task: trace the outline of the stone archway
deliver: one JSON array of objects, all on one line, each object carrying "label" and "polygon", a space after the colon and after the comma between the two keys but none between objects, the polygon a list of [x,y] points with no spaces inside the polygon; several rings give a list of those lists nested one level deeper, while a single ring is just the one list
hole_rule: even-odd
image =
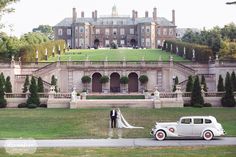
[{"label": "stone archway", "polygon": [[130,41],[130,45],[133,47],[135,47],[137,45],[137,41],[135,39],[131,39]]},{"label": "stone archway", "polygon": [[100,78],[103,76],[99,73],[94,73],[92,76],[92,92],[96,92],[101,93],[102,91],[102,84],[100,82]]},{"label": "stone archway", "polygon": [[120,92],[120,75],[117,73],[112,73],[110,76],[110,92],[114,92],[115,93]]},{"label": "stone archway", "polygon": [[137,74],[133,72],[134,73],[130,73],[128,76],[129,80],[128,85],[128,92],[138,92],[138,75]]},{"label": "stone archway", "polygon": [[100,43],[99,39],[95,39],[94,42],[94,48],[98,48],[100,44]]}]

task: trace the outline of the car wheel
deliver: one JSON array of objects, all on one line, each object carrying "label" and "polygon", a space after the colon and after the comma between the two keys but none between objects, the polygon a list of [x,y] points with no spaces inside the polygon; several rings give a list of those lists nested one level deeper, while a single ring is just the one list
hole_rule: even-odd
[{"label": "car wheel", "polygon": [[214,136],[212,132],[208,130],[203,133],[203,138],[206,140],[211,140],[213,137]]},{"label": "car wheel", "polygon": [[161,141],[165,139],[166,135],[164,131],[160,130],[156,132],[155,136],[158,141]]}]

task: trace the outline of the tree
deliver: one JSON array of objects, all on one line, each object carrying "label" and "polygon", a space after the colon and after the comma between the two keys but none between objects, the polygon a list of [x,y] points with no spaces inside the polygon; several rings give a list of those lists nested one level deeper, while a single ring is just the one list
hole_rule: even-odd
[{"label": "tree", "polygon": [[186,87],[186,92],[192,92],[193,86],[193,79],[191,75],[188,77],[188,81]]},{"label": "tree", "polygon": [[176,90],[176,85],[180,84],[179,83],[179,81],[177,75],[174,79],[174,81],[173,92],[177,91]]},{"label": "tree", "polygon": [[32,104],[39,105],[40,103],[40,102],[37,90],[38,90],[37,87],[36,81],[34,77],[31,78],[31,83],[29,89],[30,94],[27,100],[27,106],[28,106]]},{"label": "tree", "polygon": [[205,76],[203,74],[201,77],[201,85],[203,85],[203,89],[206,93],[207,91],[207,85],[205,80]]},{"label": "tree", "polygon": [[54,33],[52,27],[48,25],[39,25],[38,27],[33,29],[32,31],[34,32],[38,32],[42,33],[48,37],[49,39],[53,40],[54,38]]},{"label": "tree", "polygon": [[26,43],[30,45],[35,44],[39,44],[44,43],[49,41],[49,39],[45,34],[38,32],[29,32],[31,33],[27,33],[23,35],[20,39],[21,41]]},{"label": "tree", "polygon": [[10,76],[9,75],[6,79],[5,88],[5,92],[8,93],[12,93],[12,85],[10,80]]},{"label": "tree", "polygon": [[81,79],[82,83],[85,84],[85,87],[87,91],[87,86],[90,82],[91,84],[91,77],[89,76],[83,76]]},{"label": "tree", "polygon": [[26,93],[28,90],[30,84],[29,80],[29,76],[27,75],[25,79],[25,81],[23,87],[23,93]]},{"label": "tree", "polygon": [[3,73],[1,73],[0,76],[0,81],[1,79],[3,86],[3,90],[5,86],[5,77]]},{"label": "tree", "polygon": [[231,79],[233,91],[236,91],[236,78],[234,70],[231,75]]},{"label": "tree", "polygon": [[[14,9],[12,8],[7,8],[8,5],[9,7],[9,5],[18,1],[20,0],[1,0],[0,5],[0,21],[1,19],[1,18],[5,13],[9,13],[14,11]],[[0,24],[0,30],[3,26],[3,24]]]},{"label": "tree", "polygon": [[221,101],[223,107],[234,107],[236,104],[234,97],[232,86],[232,82],[231,81],[229,72],[227,72],[225,80],[225,91],[226,91],[224,96],[223,97]]},{"label": "tree", "polygon": [[217,87],[217,91],[220,92],[225,91],[225,89],[223,81],[222,75],[219,75],[218,83]]},{"label": "tree", "polygon": [[199,78],[200,77],[196,76],[193,86],[193,88],[191,98],[191,105],[194,106],[198,107],[202,107],[204,103],[204,100],[201,93],[201,88]]},{"label": "tree", "polygon": [[6,99],[4,97],[5,94],[3,86],[4,86],[3,83],[2,79],[0,79],[0,108],[5,108],[7,104]]},{"label": "tree", "polygon": [[38,86],[38,91],[39,93],[43,93],[44,92],[44,88],[43,81],[41,77],[38,78],[38,84],[37,82]]},{"label": "tree", "polygon": [[57,80],[54,75],[52,75],[51,80],[51,85],[55,86],[55,92],[58,92],[57,85]]}]

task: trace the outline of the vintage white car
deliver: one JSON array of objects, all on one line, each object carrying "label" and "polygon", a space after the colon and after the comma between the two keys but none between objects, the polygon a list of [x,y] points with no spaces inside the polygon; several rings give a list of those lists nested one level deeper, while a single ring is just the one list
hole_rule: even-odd
[{"label": "vintage white car", "polygon": [[205,139],[206,140],[210,140],[214,137],[221,136],[225,134],[225,132],[221,124],[217,122],[216,118],[212,116],[190,116],[186,117],[181,117],[179,121],[174,123],[160,123],[156,122],[156,126],[152,129],[150,134],[160,141],[163,140],[167,137],[201,137]]}]

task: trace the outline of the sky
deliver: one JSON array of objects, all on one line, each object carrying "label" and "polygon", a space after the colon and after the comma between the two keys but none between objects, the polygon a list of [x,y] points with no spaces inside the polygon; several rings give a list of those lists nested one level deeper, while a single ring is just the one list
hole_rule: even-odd
[{"label": "sky", "polygon": [[[149,16],[151,16],[154,7],[157,7],[157,11],[158,17],[164,17],[170,20],[172,16],[171,13],[173,8],[176,13],[176,22],[177,28],[197,28],[201,29],[204,27],[208,29],[212,28],[217,25],[221,27],[232,22],[236,23],[236,5],[226,5],[225,3],[228,1],[234,1],[232,0],[21,0],[17,3],[10,6],[15,8],[15,12],[7,15],[3,16],[2,21],[6,24],[6,28],[3,30],[10,35],[16,36],[20,36],[27,32],[31,32],[33,28],[37,27],[42,24],[54,26],[66,17],[72,17],[72,9],[74,6],[77,10],[79,18],[80,16],[80,12],[84,11],[86,17],[92,17],[92,11],[97,10],[99,15],[111,15],[111,10],[113,5],[116,5],[119,15],[131,15],[133,9],[138,11],[138,17],[144,17],[145,11],[149,11]],[[7,26],[12,24],[12,28]]]}]

